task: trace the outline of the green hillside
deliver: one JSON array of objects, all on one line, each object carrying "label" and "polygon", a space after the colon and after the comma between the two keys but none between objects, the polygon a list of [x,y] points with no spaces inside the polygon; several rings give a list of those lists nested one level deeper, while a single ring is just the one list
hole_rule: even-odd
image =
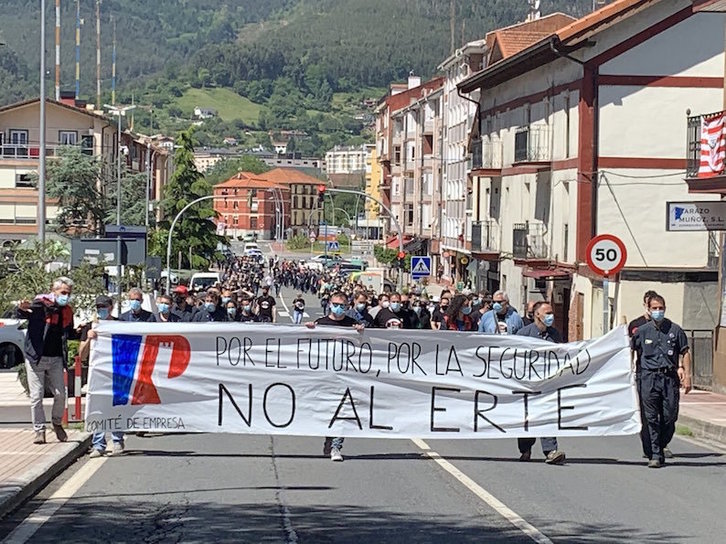
[{"label": "green hillside", "polygon": [[253,103],[247,98],[241,96],[230,89],[223,88],[201,89],[190,88],[185,91],[183,95],[176,100],[176,104],[182,111],[185,117],[191,117],[195,107],[211,108],[217,110],[218,116],[224,121],[228,122],[239,120],[251,125],[256,125],[263,106]]}]

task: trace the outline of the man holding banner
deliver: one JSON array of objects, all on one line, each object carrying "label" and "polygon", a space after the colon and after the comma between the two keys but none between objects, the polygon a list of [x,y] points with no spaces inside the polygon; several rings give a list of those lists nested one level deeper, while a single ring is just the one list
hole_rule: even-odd
[{"label": "man holding banner", "polygon": [[[554,318],[553,308],[547,301],[541,301],[534,304],[533,311],[534,322],[520,329],[516,334],[519,336],[527,336],[542,339],[549,342],[557,343],[561,343],[561,336],[559,332],[553,328]],[[541,443],[543,452],[546,458],[545,461],[548,464],[563,464],[566,459],[566,455],[564,451],[558,450],[557,438],[551,437],[541,437]],[[520,461],[529,461],[531,458],[531,450],[537,438],[518,438],[518,446],[520,453]]]},{"label": "man holding banner", "polygon": [[[347,308],[347,298],[342,292],[336,292],[331,295],[329,310],[329,315],[318,319],[314,322],[310,322],[305,325],[309,328],[314,328],[318,325],[325,326],[329,326],[344,327],[348,328],[352,327],[361,332],[365,327],[358,321],[346,314]],[[344,437],[326,437],[324,441],[323,452],[324,455],[330,455],[331,460],[335,462],[342,462],[344,459],[341,452],[344,441]]]}]

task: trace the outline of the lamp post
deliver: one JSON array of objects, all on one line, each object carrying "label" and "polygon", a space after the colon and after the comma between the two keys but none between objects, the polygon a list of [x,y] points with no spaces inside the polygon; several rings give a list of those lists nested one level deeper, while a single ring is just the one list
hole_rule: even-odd
[{"label": "lamp post", "polygon": [[45,223],[46,215],[46,205],[45,201],[46,193],[46,109],[45,64],[45,28],[46,24],[45,15],[45,10],[46,4],[45,0],[41,0],[40,27],[40,115],[39,127],[40,133],[39,143],[40,147],[39,152],[39,174],[37,215],[38,235],[43,249],[46,237],[46,227]]},{"label": "lamp post", "polygon": [[122,124],[122,117],[125,116],[126,112],[135,109],[135,105],[125,106],[114,106],[106,104],[103,106],[108,110],[111,115],[118,116],[117,147],[117,209],[116,220],[119,231],[117,235],[117,277],[118,313],[121,314],[122,278],[122,240],[120,231],[121,225],[121,211],[122,195],[121,180],[122,176],[121,161],[122,148],[121,144]]}]

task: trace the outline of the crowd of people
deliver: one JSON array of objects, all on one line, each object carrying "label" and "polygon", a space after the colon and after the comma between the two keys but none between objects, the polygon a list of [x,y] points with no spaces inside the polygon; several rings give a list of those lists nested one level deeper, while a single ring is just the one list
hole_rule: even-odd
[{"label": "crowd of people", "polygon": [[[138,287],[127,291],[128,309],[116,318],[122,322],[233,322],[276,323],[278,319],[278,297],[283,286],[296,290],[289,318],[296,324],[303,324],[309,297],[317,296],[323,316],[304,324],[309,327],[325,326],[445,331],[455,331],[527,336],[557,343],[562,342],[562,335],[554,327],[555,316],[552,305],[546,301],[529,302],[522,317],[511,304],[506,292],[476,292],[446,288],[430,296],[425,286],[413,285],[399,292],[388,289],[379,292],[342,274],[308,267],[302,262],[272,258],[266,265],[248,257],[237,257],[225,263],[221,270],[221,280],[205,290],[193,292],[186,285],[177,285],[171,293],[157,295],[153,309],[144,309],[144,293]],[[629,326],[643,422],[642,446],[651,468],[662,466],[670,452],[668,445],[675,429],[680,385],[690,392],[690,361],[687,338],[678,325],[665,318],[665,299],[650,290],[644,298],[645,313]],[[60,423],[65,394],[62,377],[63,361],[67,359],[67,340],[81,338],[81,354],[88,353],[89,342],[96,336],[91,324],[73,329],[73,314],[68,303],[73,283],[67,278],[58,278],[49,294],[38,296],[34,302],[24,301],[18,308],[18,316],[29,319],[26,352],[36,444],[45,442],[45,416],[42,409],[42,395],[46,384],[54,393],[52,425],[59,441],[67,437]],[[540,444],[547,464],[561,464],[567,460],[555,437],[543,437]],[[96,298],[97,320],[113,320],[114,302],[108,295]],[[328,437],[322,451],[334,461],[342,461],[343,437]],[[535,438],[519,438],[520,461],[530,461]],[[105,433],[95,433],[92,456],[104,455],[106,451]],[[124,451],[123,433],[114,433],[112,454]]]}]

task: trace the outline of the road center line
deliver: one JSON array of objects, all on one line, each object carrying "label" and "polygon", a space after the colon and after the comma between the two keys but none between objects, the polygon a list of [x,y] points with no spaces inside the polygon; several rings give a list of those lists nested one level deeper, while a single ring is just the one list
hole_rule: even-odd
[{"label": "road center line", "polygon": [[98,470],[106,462],[108,456],[96,459],[90,460],[82,467],[58,489],[54,493],[3,540],[1,544],[24,544],[29,541],[38,530],[71,498],[75,495],[78,491]]},{"label": "road center line", "polygon": [[523,532],[527,536],[539,544],[553,544],[550,539],[478,484],[448,461],[432,450],[428,444],[422,440],[418,439],[412,439],[412,442],[419,448],[424,451],[425,455],[435,461],[438,465],[455,478],[490,507],[512,524]]}]

